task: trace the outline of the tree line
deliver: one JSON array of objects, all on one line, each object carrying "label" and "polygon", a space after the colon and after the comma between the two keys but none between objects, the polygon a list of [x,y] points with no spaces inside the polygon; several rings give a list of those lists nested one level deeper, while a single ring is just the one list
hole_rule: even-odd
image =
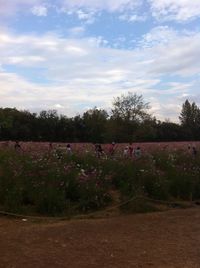
[{"label": "tree line", "polygon": [[180,123],[174,123],[167,120],[163,122],[157,119],[149,113],[150,104],[144,101],[143,96],[135,94],[129,92],[128,94],[119,96],[113,100],[112,108],[110,113],[103,109],[99,109],[95,107],[86,111],[81,115],[77,115],[73,117],[68,117],[65,115],[59,115],[56,110],[41,111],[40,113],[32,113],[28,111],[20,111],[15,108],[0,108],[0,140],[42,141],[61,142],[79,142],[108,143],[113,141],[118,142],[143,142],[166,141],[175,141],[196,140],[200,140],[200,110],[195,102],[192,103],[187,100],[183,103],[181,112],[179,118]]}]

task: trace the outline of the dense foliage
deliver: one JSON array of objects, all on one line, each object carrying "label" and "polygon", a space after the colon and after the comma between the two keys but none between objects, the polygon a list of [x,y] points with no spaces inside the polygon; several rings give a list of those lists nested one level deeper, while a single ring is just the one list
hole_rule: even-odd
[{"label": "dense foliage", "polygon": [[180,124],[174,123],[168,121],[162,122],[151,116],[148,112],[149,104],[144,102],[142,96],[129,93],[113,100],[113,108],[109,115],[106,110],[94,108],[87,111],[82,114],[70,118],[64,115],[58,115],[57,111],[53,110],[46,111],[42,111],[38,114],[27,111],[19,111],[14,108],[0,108],[0,140],[13,140],[36,141],[88,142],[108,143],[112,141],[119,142],[150,141],[172,141],[195,140],[199,140],[200,134],[200,111],[195,103],[190,103],[187,99],[183,105],[180,117]]}]

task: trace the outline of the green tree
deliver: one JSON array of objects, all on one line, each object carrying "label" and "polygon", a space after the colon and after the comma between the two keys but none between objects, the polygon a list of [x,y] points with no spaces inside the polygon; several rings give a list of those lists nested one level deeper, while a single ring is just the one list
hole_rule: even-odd
[{"label": "green tree", "polygon": [[177,141],[186,140],[187,138],[184,131],[183,130],[182,126],[179,125],[179,124],[171,122],[169,120],[163,121],[165,122],[158,121],[156,127],[157,131],[157,140],[160,141]]},{"label": "green tree", "polygon": [[137,129],[136,129],[134,133],[134,137],[133,140],[138,141],[151,141],[151,142],[156,140],[157,136],[157,122],[155,117],[151,118],[148,118],[141,122]]},{"label": "green tree", "polygon": [[195,103],[194,101],[192,104],[187,100],[183,103],[182,108],[181,114],[180,114],[179,118],[181,122],[181,125],[186,126],[192,127],[197,123],[199,114],[199,109]]},{"label": "green tree", "polygon": [[59,120],[59,117],[56,110],[50,110],[46,111],[44,110],[42,111],[41,111],[38,117],[38,124],[40,135],[39,135],[41,140],[55,141],[57,140],[56,133],[56,128],[58,124]]},{"label": "green tree", "polygon": [[147,111],[150,107],[149,108],[149,103],[145,103],[142,95],[138,95],[135,93],[128,92],[127,96],[123,94],[121,96],[114,99],[112,113],[112,117],[115,118],[120,118],[127,121],[132,121],[141,122],[149,116],[147,112]]},{"label": "green tree", "polygon": [[197,106],[195,102],[191,103],[187,100],[183,103],[181,112],[179,118],[181,125],[184,129],[187,134],[189,139],[198,139],[200,132],[200,110],[198,106]]},{"label": "green tree", "polygon": [[135,93],[128,92],[126,95],[122,94],[121,96],[114,99],[113,103],[113,107],[109,124],[108,123],[109,128],[108,132],[109,140],[112,139],[118,142],[130,142],[134,141],[139,138],[135,134],[139,129],[141,125],[145,120],[150,119],[150,115],[146,112],[149,108],[149,103],[145,103],[143,99],[142,95],[138,95]]},{"label": "green tree", "polygon": [[87,141],[98,142],[102,143],[103,141],[104,143],[105,136],[105,132],[107,121],[108,115],[106,111],[102,109],[98,109],[95,107],[92,109],[90,109],[84,113],[82,118],[86,129],[87,135]]}]

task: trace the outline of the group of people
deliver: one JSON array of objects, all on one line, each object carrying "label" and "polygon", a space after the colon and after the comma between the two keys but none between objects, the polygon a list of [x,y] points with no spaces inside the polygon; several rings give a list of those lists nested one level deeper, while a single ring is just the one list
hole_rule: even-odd
[{"label": "group of people", "polygon": [[[94,147],[95,155],[99,158],[101,158],[103,156],[107,156],[107,155],[104,149],[103,149],[101,144],[96,143],[95,145],[94,143]],[[108,154],[111,158],[113,157],[116,150],[116,146],[115,142],[111,142],[113,143],[109,146],[108,150]]]},{"label": "group of people", "polygon": [[[106,157],[113,158],[118,154],[119,156],[119,150],[117,150],[117,146],[115,142],[112,142],[108,147],[104,147],[104,149],[100,143],[95,143],[94,146],[94,152],[96,156],[96,157],[101,158],[103,157],[108,158]],[[132,158],[132,157],[136,158],[140,158],[142,154],[141,147],[137,146],[135,149],[132,144],[133,143],[129,143],[129,145],[127,145],[123,148],[123,152],[121,152],[121,156],[125,158]],[[62,158],[63,153],[67,153],[68,155],[72,155],[73,151],[71,146],[72,145],[68,143],[68,144],[64,146],[62,145],[57,145],[55,148],[51,142],[49,144],[49,152],[55,151],[58,156],[58,158]],[[198,152],[195,146],[191,146],[189,143],[188,148],[188,152],[192,154],[195,158]],[[24,151],[19,141],[15,141],[14,147],[15,151],[19,152],[23,152]]]},{"label": "group of people", "polygon": [[[68,155],[72,155],[72,149],[70,144],[69,143],[65,146],[67,147],[64,147],[60,145],[57,146],[57,148],[55,148],[55,153],[57,158],[60,159],[62,158],[63,153],[67,153]],[[53,145],[52,143],[49,143],[49,152],[52,152],[54,150]]]},{"label": "group of people", "polygon": [[129,144],[129,146],[126,146],[124,149],[123,154],[124,158],[134,157],[137,158],[141,157],[141,148],[139,146],[134,149],[132,145],[133,144]]},{"label": "group of people", "polygon": [[[94,153],[97,158],[101,158],[105,157],[105,158],[109,157],[110,158],[114,158],[115,155],[116,157],[117,151],[117,146],[115,142],[112,142],[106,149],[102,147],[103,146],[99,143],[97,143],[93,144],[94,148]],[[63,153],[67,153],[68,155],[72,155],[73,151],[70,143],[64,146],[63,145],[59,145],[55,148],[53,148],[53,144],[51,143],[49,143],[49,151],[55,150],[57,156],[58,156],[59,159]],[[136,147],[135,150],[133,146],[130,142],[129,146],[125,146],[122,156],[125,158],[133,157],[138,158],[141,156],[141,149],[140,147]]]},{"label": "group of people", "polygon": [[[94,145],[96,157],[101,158],[103,156],[110,156],[108,157],[113,158],[116,153],[117,148],[117,144],[116,146],[115,142],[112,142],[109,146],[107,151],[107,155],[106,153],[103,149],[101,145],[102,144],[96,144]],[[123,151],[123,157],[126,158],[133,157],[139,158],[141,155],[141,148],[139,147],[138,146],[135,150],[132,144],[130,142],[129,146],[125,146],[124,150]]]}]

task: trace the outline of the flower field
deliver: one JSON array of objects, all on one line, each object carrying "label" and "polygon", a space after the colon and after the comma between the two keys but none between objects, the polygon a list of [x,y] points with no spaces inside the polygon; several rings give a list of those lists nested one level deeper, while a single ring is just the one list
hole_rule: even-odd
[{"label": "flower field", "polygon": [[[110,145],[102,145],[103,152],[100,156],[95,153],[93,144],[71,144],[71,149],[70,154],[66,148],[66,144],[53,143],[50,147],[49,143],[20,143],[21,147],[16,149],[14,142],[0,142],[0,208],[7,211],[35,215],[69,216],[94,211],[105,208],[113,204],[113,192],[117,192],[122,203],[125,201],[138,196],[143,196],[151,199],[177,201],[184,200],[188,201],[200,199],[200,158],[199,151],[200,143],[196,142],[166,143],[143,143],[132,144],[133,148],[141,147],[141,154],[138,158],[136,155],[124,155],[124,149],[128,144],[116,144],[114,154],[111,156],[109,152]],[[131,202],[121,209],[131,211],[144,211],[150,209],[144,201],[142,203]]]}]

